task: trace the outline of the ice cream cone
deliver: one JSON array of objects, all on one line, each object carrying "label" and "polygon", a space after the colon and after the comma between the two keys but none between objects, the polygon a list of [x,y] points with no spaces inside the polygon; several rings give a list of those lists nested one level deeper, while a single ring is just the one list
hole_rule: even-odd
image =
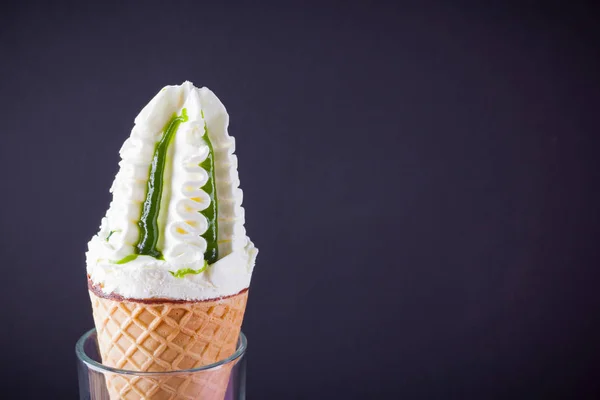
[{"label": "ice cream cone", "polygon": [[[183,301],[162,299],[144,300],[130,300],[114,296],[105,296],[91,285],[90,293],[100,352],[103,364],[120,369],[148,372],[161,372],[183,370],[200,367],[228,358],[235,352],[247,299],[247,290],[233,296],[218,299],[201,301]],[[147,377],[116,375],[107,375],[106,380],[111,399],[154,399],[186,400],[199,399],[222,400],[226,391],[232,364],[227,364],[217,368],[192,374],[185,374],[162,377]]]},{"label": "ice cream cone", "polygon": [[242,191],[240,185],[234,137],[228,134],[229,115],[222,102],[206,87],[198,88],[187,81],[179,85],[169,85],[161,89],[137,115],[133,129],[120,150],[119,169],[111,186],[112,200],[96,234],[87,245],[86,266],[100,353],[104,365],[123,370],[161,374],[148,375],[122,374],[105,375],[111,399],[206,399],[223,400],[233,362],[193,373],[172,373],[201,367],[227,359],[235,353],[247,298],[247,294],[258,251],[246,233]]}]

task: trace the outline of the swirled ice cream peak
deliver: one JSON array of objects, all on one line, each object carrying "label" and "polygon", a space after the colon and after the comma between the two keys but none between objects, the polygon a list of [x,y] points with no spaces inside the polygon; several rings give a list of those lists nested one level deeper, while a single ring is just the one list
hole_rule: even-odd
[{"label": "swirled ice cream peak", "polygon": [[136,118],[131,134],[120,150],[120,168],[110,189],[113,198],[105,217],[101,221],[100,231],[89,242],[87,255],[87,268],[91,281],[107,293],[115,293],[128,298],[165,298],[199,300],[231,295],[248,287],[258,251],[246,235],[244,224],[244,212],[237,168],[234,138],[228,135],[229,117],[225,108],[213,92],[206,88],[197,88],[189,81],[181,85],[165,87],[145,106]]}]

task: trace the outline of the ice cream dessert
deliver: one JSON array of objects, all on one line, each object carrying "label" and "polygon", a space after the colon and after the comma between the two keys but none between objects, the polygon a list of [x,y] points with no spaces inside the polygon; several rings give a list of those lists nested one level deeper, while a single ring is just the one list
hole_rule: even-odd
[{"label": "ice cream dessert", "polygon": [[[247,291],[258,251],[246,235],[234,140],[228,133],[229,118],[225,107],[208,88],[196,88],[190,81],[178,86],[166,86],[140,111],[130,135],[120,150],[120,167],[111,189],[113,199],[96,235],[90,241],[86,255],[88,283],[103,364],[116,368],[140,371],[168,371],[195,368],[228,358],[235,350],[247,299]],[[113,398],[223,398],[228,372],[224,368],[223,385],[214,384],[220,380],[212,376],[209,384],[189,381],[179,385],[160,385],[152,393],[140,391],[137,386],[126,380],[107,380],[108,390]]]}]

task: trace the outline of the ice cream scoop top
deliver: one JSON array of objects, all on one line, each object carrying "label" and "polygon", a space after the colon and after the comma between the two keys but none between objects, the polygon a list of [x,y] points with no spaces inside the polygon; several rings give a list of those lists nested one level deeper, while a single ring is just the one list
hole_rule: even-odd
[{"label": "ice cream scoop top", "polygon": [[180,86],[165,86],[138,114],[130,136],[124,143],[120,151],[120,168],[110,189],[113,199],[96,235],[90,240],[86,256],[88,276],[94,285],[98,285],[104,293],[135,299],[162,298],[182,300],[203,300],[232,295],[248,288],[258,251],[246,235],[242,202],[242,191],[239,187],[238,166],[234,138],[228,134],[229,115],[220,100],[207,88],[197,88],[187,80]]}]

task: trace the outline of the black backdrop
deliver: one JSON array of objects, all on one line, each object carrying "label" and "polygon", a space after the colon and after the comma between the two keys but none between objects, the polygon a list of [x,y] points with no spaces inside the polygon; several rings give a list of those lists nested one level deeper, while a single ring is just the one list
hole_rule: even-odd
[{"label": "black backdrop", "polygon": [[138,112],[163,85],[189,81],[212,88],[231,112],[230,132],[236,137],[248,232],[260,249],[244,326],[248,339],[248,393],[250,399],[483,398],[581,398],[600,393],[597,379],[599,298],[593,273],[598,264],[598,180],[599,46],[592,40],[599,15],[591,6],[505,6],[428,4],[418,7],[366,2],[245,4],[124,2],[93,5],[76,2],[4,3],[0,13],[0,170],[2,174],[0,206],[2,391],[19,391],[17,398],[77,398],[74,342],[93,325],[85,280],[84,251],[110,201],[109,188],[117,170],[118,152]]}]

